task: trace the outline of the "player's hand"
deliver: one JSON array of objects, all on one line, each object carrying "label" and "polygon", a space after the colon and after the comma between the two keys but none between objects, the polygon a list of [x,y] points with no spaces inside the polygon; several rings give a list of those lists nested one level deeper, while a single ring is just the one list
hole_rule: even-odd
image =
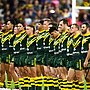
[{"label": "player's hand", "polygon": [[87,67],[88,63],[88,61],[85,61],[84,63],[84,67]]}]

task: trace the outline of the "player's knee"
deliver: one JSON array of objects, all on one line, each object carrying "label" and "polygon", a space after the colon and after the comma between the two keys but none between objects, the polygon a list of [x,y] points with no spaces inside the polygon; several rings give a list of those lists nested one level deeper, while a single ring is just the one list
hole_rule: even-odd
[{"label": "player's knee", "polygon": [[13,73],[14,71],[14,66],[12,64],[9,69],[9,73]]},{"label": "player's knee", "polygon": [[67,81],[72,81],[73,79],[73,77],[69,75],[68,77],[67,75]]},{"label": "player's knee", "polygon": [[5,74],[5,69],[1,69],[1,75],[4,74]]}]

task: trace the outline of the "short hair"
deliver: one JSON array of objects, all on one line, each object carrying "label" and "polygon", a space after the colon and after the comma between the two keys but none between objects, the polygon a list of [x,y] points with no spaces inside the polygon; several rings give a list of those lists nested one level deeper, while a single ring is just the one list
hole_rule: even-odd
[{"label": "short hair", "polygon": [[63,23],[68,25],[68,20],[66,19],[61,19],[59,22],[63,21]]},{"label": "short hair", "polygon": [[52,22],[48,24],[53,26],[51,27],[56,27],[58,30],[58,26],[57,23],[55,23]]},{"label": "short hair", "polygon": [[16,20],[16,23],[19,24],[19,23],[23,25],[24,26],[25,26],[24,22],[20,20]]},{"label": "short hair", "polygon": [[44,18],[43,21],[51,22],[52,21],[48,18]]},{"label": "short hair", "polygon": [[33,35],[35,32],[35,27],[32,25],[26,25],[28,26],[32,28],[33,28]]},{"label": "short hair", "polygon": [[9,20],[14,26],[16,23],[14,19],[9,19],[8,21],[7,19],[5,23],[7,23]]},{"label": "short hair", "polygon": [[83,22],[82,25],[85,24],[88,29],[90,26],[90,24],[87,22]]},{"label": "short hair", "polygon": [[50,27],[49,31],[50,35],[53,31],[57,31],[57,28],[55,27]]},{"label": "short hair", "polygon": [[79,31],[79,25],[75,23],[70,26],[75,25],[76,27],[76,29],[77,27]]},{"label": "short hair", "polygon": [[42,20],[41,20],[37,23],[40,23],[42,26],[44,21]]}]

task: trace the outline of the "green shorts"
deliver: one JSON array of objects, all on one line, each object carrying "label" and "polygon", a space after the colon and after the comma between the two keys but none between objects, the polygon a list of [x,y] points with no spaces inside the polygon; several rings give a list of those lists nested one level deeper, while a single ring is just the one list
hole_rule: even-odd
[{"label": "green shorts", "polygon": [[49,53],[48,64],[49,65],[52,67],[55,67],[54,56],[54,54],[53,53]]},{"label": "green shorts", "polygon": [[67,56],[67,60],[66,67],[69,69],[72,65],[72,59],[73,61],[72,56]]},{"label": "green shorts", "polygon": [[66,51],[64,51],[61,53],[62,59],[62,63],[63,61],[62,65],[63,67],[67,67],[67,58]]},{"label": "green shorts", "polygon": [[14,62],[14,66],[17,67],[21,66],[19,65],[20,55],[19,54],[15,54],[12,58],[12,61],[10,62]]},{"label": "green shorts", "polygon": [[83,68],[84,59],[82,59],[80,55],[73,55],[71,63],[71,68],[75,69],[76,70],[82,70]]},{"label": "green shorts", "polygon": [[10,55],[7,53],[2,53],[1,60],[1,62],[10,64]]},{"label": "green shorts", "polygon": [[25,61],[26,61],[28,67],[29,66],[35,66],[36,62],[35,64],[35,55],[27,55],[27,57]]},{"label": "green shorts", "polygon": [[20,53],[19,65],[22,67],[23,66],[27,65],[26,61],[27,55],[26,53]]},{"label": "green shorts", "polygon": [[37,53],[36,56],[36,64],[39,65],[44,65],[44,53]]},{"label": "green shorts", "polygon": [[44,53],[44,65],[48,66],[48,64],[49,54],[48,53]]},{"label": "green shorts", "polygon": [[62,56],[58,55],[55,55],[55,67],[62,67],[63,65],[63,60]]},{"label": "green shorts", "polygon": [[12,57],[13,59],[14,54],[10,54],[10,62],[12,62]]}]

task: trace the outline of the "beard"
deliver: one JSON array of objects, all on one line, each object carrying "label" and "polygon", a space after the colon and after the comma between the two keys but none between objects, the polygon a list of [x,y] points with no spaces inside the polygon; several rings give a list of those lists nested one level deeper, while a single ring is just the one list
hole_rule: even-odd
[{"label": "beard", "polygon": [[2,32],[5,32],[6,30],[7,29],[2,29]]},{"label": "beard", "polygon": [[81,32],[83,33],[81,34],[84,34],[88,31],[86,30]]}]

